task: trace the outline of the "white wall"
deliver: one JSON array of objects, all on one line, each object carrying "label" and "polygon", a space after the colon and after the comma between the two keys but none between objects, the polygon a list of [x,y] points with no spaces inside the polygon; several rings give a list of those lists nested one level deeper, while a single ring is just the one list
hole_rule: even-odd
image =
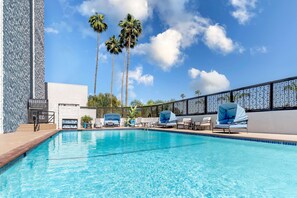
[{"label": "white wall", "polygon": [[[297,110],[289,110],[287,111],[275,111],[259,112],[247,113],[249,118],[248,123],[248,132],[253,133],[270,133],[281,134],[279,133],[286,134],[293,134],[297,135]],[[188,116],[178,116],[177,118],[179,119],[185,117],[190,117],[195,121],[200,121],[205,117],[210,116],[212,119],[213,124],[215,124],[216,123],[217,115],[210,115]]]},{"label": "white wall", "polygon": [[80,107],[84,107],[87,106],[88,96],[88,87],[84,85],[63,84],[61,83],[46,83],[46,95],[48,100],[49,110],[50,111],[54,111],[56,116],[55,117],[55,123],[57,123],[57,127],[61,129],[61,122],[63,118],[78,119],[79,123],[79,128],[80,126],[80,120],[81,116],[80,111]]},{"label": "white wall", "polygon": [[272,133],[276,133],[293,134],[297,135],[297,110],[290,110],[288,111],[274,111],[264,112],[248,113],[249,119],[248,126],[249,132],[255,132]]},{"label": "white wall", "polygon": [[93,118],[92,122],[92,126],[94,125],[96,117],[96,109],[92,109],[80,108],[79,121],[79,125],[81,122],[81,117],[87,115],[91,117],[92,118]]},{"label": "white wall", "polygon": [[60,103],[58,110],[58,112],[56,114],[57,123],[56,123],[59,129],[60,128],[61,130],[62,126],[62,119],[78,119],[78,129],[80,126],[80,109],[79,105],[70,105],[65,104],[61,105]]}]

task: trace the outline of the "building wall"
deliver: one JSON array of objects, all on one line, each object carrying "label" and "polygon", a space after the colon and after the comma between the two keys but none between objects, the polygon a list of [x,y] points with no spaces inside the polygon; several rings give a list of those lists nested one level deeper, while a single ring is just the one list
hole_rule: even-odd
[{"label": "building wall", "polygon": [[[59,123],[59,118],[61,121],[62,117],[63,116],[58,117],[59,111],[59,104],[61,104],[78,105],[79,107],[88,105],[87,104],[88,98],[88,87],[83,85],[61,84],[63,83],[46,83],[46,99],[48,99],[49,111],[54,111],[56,115],[55,118],[55,123]],[[78,116],[79,118],[79,113]]]},{"label": "building wall", "polygon": [[4,132],[10,132],[15,131],[19,124],[27,122],[27,104],[31,91],[30,89],[31,85],[31,58],[30,54],[31,50],[30,35],[30,0],[4,0],[3,3],[3,70],[4,74],[3,79],[3,121],[3,128]]},{"label": "building wall", "polygon": [[85,116],[86,115],[90,116],[93,120],[92,121],[92,125],[94,125],[96,117],[96,109],[80,108],[79,123],[81,123],[81,117]]},{"label": "building wall", "polygon": [[80,113],[80,109],[79,105],[71,105],[61,104],[59,105],[58,106],[58,110],[57,114],[56,114],[58,118],[56,123],[58,128],[62,128],[62,119],[78,119],[78,126],[79,128],[80,126],[80,119],[77,118],[79,118]]},{"label": "building wall", "polygon": [[[10,132],[15,131],[19,124],[27,123],[28,118],[27,103],[30,98],[34,98],[33,91],[33,87],[35,91],[35,98],[44,99],[45,95],[44,84],[44,0],[34,0],[34,5],[32,0],[1,0],[0,7],[0,35],[0,55],[2,59],[0,61],[0,114],[0,133],[5,132]],[[33,24],[33,16],[35,20],[34,27]],[[35,38],[35,41],[33,45],[33,38]],[[33,68],[33,60],[35,64]]]},{"label": "building wall", "polygon": [[296,136],[297,132],[296,122],[297,114],[297,110],[291,110],[287,111],[276,111],[262,112],[248,113],[249,119],[249,131],[252,132],[273,133],[295,134]]},{"label": "building wall", "polygon": [[1,0],[0,3],[0,133],[3,133],[3,1]]},{"label": "building wall", "polygon": [[34,12],[35,16],[35,44],[34,48],[35,54],[35,98],[38,99],[44,99],[45,97],[45,83],[44,78],[45,74],[44,59],[44,0],[35,0],[35,8]]}]

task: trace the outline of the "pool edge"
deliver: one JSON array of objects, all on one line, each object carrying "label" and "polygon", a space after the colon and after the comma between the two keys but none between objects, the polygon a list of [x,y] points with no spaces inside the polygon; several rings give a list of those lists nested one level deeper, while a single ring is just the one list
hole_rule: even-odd
[{"label": "pool edge", "polygon": [[288,145],[297,146],[297,141],[293,140],[274,139],[263,137],[251,137],[239,136],[235,136],[239,133],[233,133],[229,134],[223,133],[205,133],[197,131],[179,130],[172,128],[149,128],[149,130],[157,131],[168,132],[183,134],[196,135],[204,136],[221,138],[230,139],[234,139],[247,141],[251,141],[267,143],[278,144]]},{"label": "pool edge", "polygon": [[[62,130],[55,130],[45,134],[42,136],[25,143],[7,152],[0,155],[0,169],[6,169],[5,166],[9,166],[9,164],[14,162],[15,161],[16,161],[21,157],[25,155],[25,153],[31,150],[54,135],[61,131]],[[37,133],[39,133],[38,131]]]}]

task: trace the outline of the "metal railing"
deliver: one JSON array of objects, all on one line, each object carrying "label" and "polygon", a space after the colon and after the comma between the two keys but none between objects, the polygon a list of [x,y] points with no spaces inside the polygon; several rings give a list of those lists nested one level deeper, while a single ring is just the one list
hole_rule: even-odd
[{"label": "metal railing", "polygon": [[[181,116],[193,115],[216,114],[219,105],[228,102],[233,102],[237,103],[244,108],[248,112],[276,111],[279,110],[297,110],[297,76],[289,78],[259,84],[240,88],[222,92],[190,98],[182,100],[149,106],[144,106],[137,108],[138,116],[147,117],[158,117],[160,112],[164,110],[172,110],[176,115]],[[130,107],[106,108],[102,107],[97,109],[97,117],[103,117],[104,114],[112,112],[121,114],[123,118],[126,117]]]},{"label": "metal railing", "polygon": [[53,123],[54,125],[55,121],[55,113],[54,111],[50,111],[34,110],[30,110],[29,108],[28,115],[28,123],[34,125],[34,132],[39,130],[40,126],[40,124],[44,124]]}]

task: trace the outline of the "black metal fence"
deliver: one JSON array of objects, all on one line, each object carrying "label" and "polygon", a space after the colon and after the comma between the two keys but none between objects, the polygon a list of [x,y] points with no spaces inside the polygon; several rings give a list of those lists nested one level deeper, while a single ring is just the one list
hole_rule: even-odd
[{"label": "black metal fence", "polygon": [[[228,102],[234,102],[245,108],[247,112],[271,111],[282,110],[290,110],[297,109],[297,76],[275,81],[249,86],[236,89],[213,94],[200,96],[192,98],[150,106],[144,106],[137,108],[138,116],[145,117],[158,117],[160,112],[164,110],[169,110],[180,116],[193,115],[216,114],[219,105]],[[97,108],[97,117],[103,117],[104,114],[112,112],[121,114],[123,118],[126,117],[130,107],[116,108],[101,108]]]}]

